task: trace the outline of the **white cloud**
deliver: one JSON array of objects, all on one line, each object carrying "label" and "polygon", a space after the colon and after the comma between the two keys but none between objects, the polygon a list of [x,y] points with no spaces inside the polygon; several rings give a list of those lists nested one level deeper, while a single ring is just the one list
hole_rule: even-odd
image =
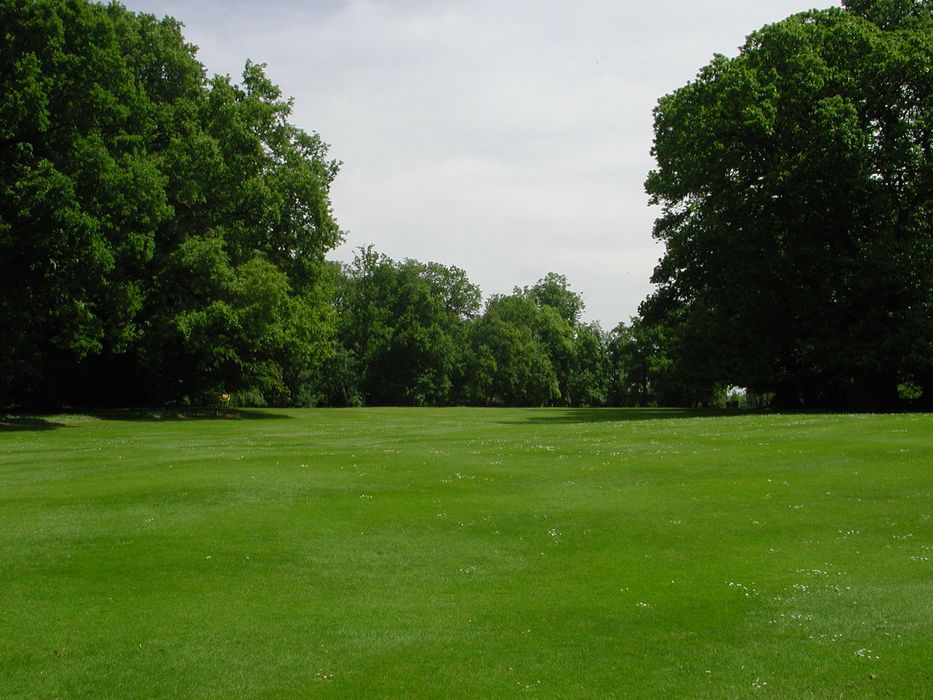
[{"label": "white cloud", "polygon": [[[370,243],[395,258],[410,257],[459,265],[489,294],[532,283],[549,271],[564,273],[587,302],[587,317],[610,327],[632,315],[647,292],[652,269],[661,252],[649,236],[655,212],[648,208],[642,185],[651,166],[652,109],[658,97],[686,83],[716,52],[734,54],[746,35],[763,24],[809,8],[809,0],[659,0],[649,3],[602,0],[406,0],[180,2],[176,0],[129,0],[129,9],[173,15],[185,23],[187,39],[200,46],[199,56],[210,72],[238,75],[246,58],[267,63],[269,76],[295,101],[294,121],[305,130],[320,132],[344,166],[332,190],[335,213],[350,236],[334,257],[349,259],[353,247]],[[822,0],[822,8],[840,3]]]}]

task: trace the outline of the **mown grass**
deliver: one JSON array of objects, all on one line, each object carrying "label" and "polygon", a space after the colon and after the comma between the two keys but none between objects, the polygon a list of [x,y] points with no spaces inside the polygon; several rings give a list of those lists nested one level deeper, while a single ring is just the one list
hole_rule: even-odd
[{"label": "mown grass", "polygon": [[0,420],[0,697],[73,697],[521,697],[930,697],[933,682],[933,415],[724,415],[707,417],[679,411],[574,410],[376,409],[164,414],[70,415]]}]

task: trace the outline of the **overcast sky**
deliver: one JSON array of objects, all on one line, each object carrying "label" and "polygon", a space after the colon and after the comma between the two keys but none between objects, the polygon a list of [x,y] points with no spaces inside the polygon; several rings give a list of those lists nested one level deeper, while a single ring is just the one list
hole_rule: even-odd
[{"label": "overcast sky", "polygon": [[267,75],[295,100],[293,122],[303,129],[320,133],[343,166],[331,192],[334,209],[347,241],[328,257],[349,261],[355,247],[369,244],[396,259],[408,257],[462,267],[486,295],[533,283],[550,271],[565,274],[587,303],[586,320],[599,320],[606,329],[632,316],[650,288],[649,278],[662,249],[650,237],[657,210],[648,207],[642,183],[651,167],[652,110],[658,98],[691,80],[716,52],[734,56],[749,32],[799,11],[841,5],[836,0],[573,0],[126,0],[128,9],[178,17],[208,72],[240,76],[245,58],[268,64]]}]

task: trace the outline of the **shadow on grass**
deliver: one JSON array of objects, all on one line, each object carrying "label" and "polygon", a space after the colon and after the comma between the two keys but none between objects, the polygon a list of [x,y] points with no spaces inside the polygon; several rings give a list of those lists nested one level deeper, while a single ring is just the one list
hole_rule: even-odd
[{"label": "shadow on grass", "polygon": [[0,433],[20,431],[45,431],[71,427],[68,423],[60,422],[56,420],[70,416],[86,416],[102,420],[144,422],[192,421],[219,420],[267,420],[290,419],[290,416],[261,409],[216,409],[194,408],[169,408],[167,409],[139,409],[75,410],[45,417],[39,416],[0,416]]},{"label": "shadow on grass", "polygon": [[663,420],[716,417],[736,417],[752,415],[760,415],[761,411],[730,409],[690,409],[668,408],[569,408],[565,409],[543,409],[524,418],[505,422],[511,424],[569,424],[611,422],[630,422],[654,420]]},{"label": "shadow on grass", "polygon": [[0,416],[0,433],[8,432],[31,431],[47,431],[67,427],[65,424],[52,421],[41,417],[27,416],[18,417],[12,416]]},{"label": "shadow on grass", "polygon": [[86,411],[81,413],[105,420],[155,422],[209,420],[267,420],[290,419],[291,416],[262,409],[243,409],[229,408],[225,409],[203,408],[166,408],[164,409],[115,409]]}]

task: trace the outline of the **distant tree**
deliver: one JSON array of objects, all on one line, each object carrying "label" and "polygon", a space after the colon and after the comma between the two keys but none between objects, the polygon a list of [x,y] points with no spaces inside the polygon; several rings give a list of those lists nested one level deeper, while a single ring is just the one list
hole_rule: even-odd
[{"label": "distant tree", "polygon": [[472,327],[472,357],[467,396],[471,403],[498,406],[535,406],[548,405],[559,400],[561,395],[558,377],[546,347],[538,335],[543,326],[554,328],[548,321],[561,318],[551,309],[552,318],[542,321],[539,317],[539,310],[531,299],[520,293],[507,296],[494,296],[489,300],[484,314]]},{"label": "distant tree", "polygon": [[721,405],[725,396],[724,387],[706,379],[706,373],[695,365],[695,361],[706,361],[701,354],[688,359],[677,357],[674,352],[681,347],[681,340],[677,334],[681,328],[668,315],[656,316],[650,306],[642,305],[643,315],[631,319],[630,323],[619,323],[606,337],[608,402],[613,405],[626,406],[680,406],[704,408]]},{"label": "distant tree", "polygon": [[759,392],[774,391],[780,404],[891,405],[905,380],[933,392],[933,140],[930,68],[933,63],[933,24],[930,1],[879,0],[845,2],[846,8],[802,13],[751,34],[737,58],[718,56],[688,85],[661,99],[655,111],[655,169],[647,179],[647,191],[663,211],[653,231],[666,249],[652,279],[659,287],[640,312],[648,325],[663,333],[681,380],[696,387],[737,384]]},{"label": "distant tree", "polygon": [[466,342],[466,323],[479,311],[480,291],[459,268],[408,260],[398,263],[369,246],[358,251],[351,263],[342,268],[335,298],[339,329],[338,347],[322,376],[322,401],[333,404],[443,405],[457,401],[464,381]]},{"label": "distant tree", "polygon": [[578,324],[574,330],[573,353],[567,380],[567,401],[570,405],[590,407],[605,405],[609,401],[610,391],[610,356],[608,350],[608,339],[598,324]]},{"label": "distant tree", "polygon": [[468,397],[474,403],[497,405],[603,405],[607,399],[608,383],[608,362],[603,335],[597,326],[582,324],[580,318],[584,305],[582,297],[571,289],[566,277],[550,272],[533,286],[515,289],[511,295],[496,296],[489,300],[485,312],[472,328],[471,376]]},{"label": "distant tree", "polygon": [[580,317],[585,307],[582,297],[571,289],[567,278],[563,275],[550,272],[533,286],[525,288],[524,292],[539,307],[552,307],[568,325],[575,326],[580,322]]},{"label": "distant tree", "polygon": [[631,328],[625,322],[621,322],[607,334],[606,349],[608,360],[608,404],[616,406],[639,406],[647,403],[648,387],[647,372],[644,359],[639,355]]}]

